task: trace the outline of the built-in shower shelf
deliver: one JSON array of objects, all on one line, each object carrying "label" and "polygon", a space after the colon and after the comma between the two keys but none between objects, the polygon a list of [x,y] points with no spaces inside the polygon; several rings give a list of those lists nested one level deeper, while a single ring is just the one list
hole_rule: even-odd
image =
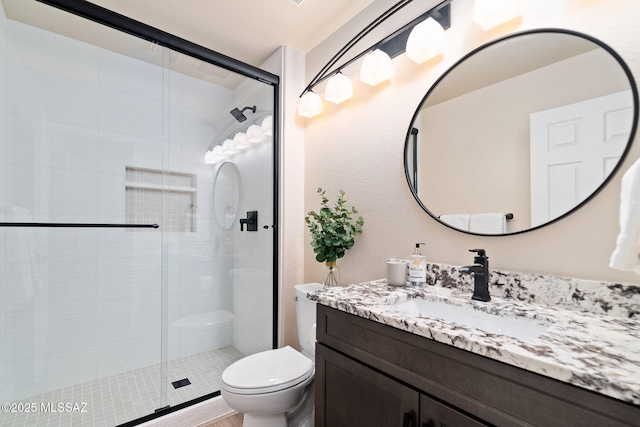
[{"label": "built-in shower shelf", "polygon": [[143,183],[131,182],[125,182],[125,187],[130,188],[146,189],[151,190],[164,191],[185,192],[189,192],[194,193],[198,190],[194,187],[174,186],[168,186],[164,185]]},{"label": "built-in shower shelf", "polygon": [[[197,175],[182,172],[126,166],[124,179],[125,195],[125,213],[126,223],[158,223],[164,232],[196,232],[197,222]],[[148,220],[154,219],[154,222],[138,222],[143,219]]]}]

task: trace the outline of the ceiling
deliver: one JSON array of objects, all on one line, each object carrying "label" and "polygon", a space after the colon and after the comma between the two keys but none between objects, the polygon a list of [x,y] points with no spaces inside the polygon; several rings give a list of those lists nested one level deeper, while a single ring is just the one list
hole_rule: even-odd
[{"label": "ceiling", "polygon": [[371,3],[374,0],[156,0],[90,0],[93,3],[244,62],[259,67],[279,46],[288,45],[306,53]]}]

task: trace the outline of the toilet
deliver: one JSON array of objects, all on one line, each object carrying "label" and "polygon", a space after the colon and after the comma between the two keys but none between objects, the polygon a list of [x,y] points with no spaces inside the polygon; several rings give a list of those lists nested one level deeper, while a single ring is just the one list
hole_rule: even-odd
[{"label": "toilet", "polygon": [[309,426],[313,425],[312,389],[315,370],[315,339],[316,303],[307,299],[307,293],[323,289],[322,284],[312,283],[295,286],[297,323],[299,342],[303,351],[299,352],[289,346],[257,353],[243,358],[226,368],[222,374],[221,394],[229,407],[244,414],[243,427],[287,427],[288,416],[294,414],[295,420],[304,420],[294,424]]}]

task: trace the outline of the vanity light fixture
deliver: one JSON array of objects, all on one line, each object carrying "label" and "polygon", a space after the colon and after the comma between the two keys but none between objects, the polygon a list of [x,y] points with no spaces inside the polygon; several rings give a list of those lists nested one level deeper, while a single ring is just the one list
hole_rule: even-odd
[{"label": "vanity light fixture", "polygon": [[310,90],[300,97],[298,108],[298,114],[304,117],[311,118],[319,114],[323,111],[322,101],[319,95],[314,92]]},{"label": "vanity light fixture", "polygon": [[273,117],[270,110],[258,110],[253,106],[253,114],[243,120],[241,125],[238,126],[238,122],[235,117],[224,125],[216,135],[208,147],[204,157],[205,163],[214,164],[225,160],[229,157],[234,155],[264,140],[264,136],[273,136]]},{"label": "vanity light fixture", "polygon": [[406,57],[417,63],[422,64],[428,60],[443,54],[446,47],[446,37],[444,28],[435,20],[431,16],[424,21],[414,27],[409,36],[406,46]]},{"label": "vanity light fixture", "polygon": [[222,146],[224,156],[229,156],[235,154],[237,151],[234,146],[234,141],[230,139],[226,139],[228,140],[225,140]]},{"label": "vanity light fixture", "polygon": [[216,163],[215,155],[214,155],[213,151],[208,151],[205,153],[204,162],[208,164],[212,164]]},{"label": "vanity light fixture", "polygon": [[238,150],[240,150],[240,151],[245,149],[249,146],[248,141],[249,143],[247,136],[248,135],[243,132],[238,132],[233,138],[234,147]]},{"label": "vanity light fixture", "polygon": [[393,64],[389,55],[381,50],[380,49],[376,49],[365,56],[365,57],[360,70],[360,80],[365,83],[371,86],[375,86],[389,79],[393,76]]},{"label": "vanity light fixture", "polygon": [[267,115],[269,116],[265,117],[261,124],[261,129],[264,136],[272,136],[273,134],[273,116],[271,115]]},{"label": "vanity light fixture", "polygon": [[502,24],[517,18],[522,15],[520,0],[475,0],[473,14],[473,19],[484,31],[488,31]]},{"label": "vanity light fixture", "polygon": [[[326,100],[337,104],[352,97],[352,90],[345,89],[344,94],[338,95],[338,91],[334,86],[339,86],[340,82],[351,83],[349,78],[341,72],[347,67],[362,59],[360,74],[360,80],[367,84],[374,86],[392,77],[394,72],[391,59],[409,50],[416,53],[407,53],[413,60],[420,63],[439,55],[444,51],[444,45],[442,33],[445,29],[450,27],[450,0],[444,0],[439,4],[368,48],[339,65],[335,65],[370,32],[414,0],[401,0],[370,23],[334,55],[306,87],[300,96],[298,108],[298,115],[309,118],[316,116],[322,112],[322,100],[320,96],[313,92],[314,87],[328,79],[325,95]],[[433,28],[432,22],[426,25],[427,29],[436,40],[419,43],[412,40],[410,50],[407,44],[412,30],[429,18],[439,25],[442,31]],[[424,29],[420,29],[412,39],[419,40]],[[422,47],[413,47],[416,43]]]},{"label": "vanity light fixture", "polygon": [[254,143],[258,143],[262,141],[263,137],[261,126],[256,124],[252,124],[247,130],[246,137],[247,142]]},{"label": "vanity light fixture", "polygon": [[225,157],[223,153],[223,149],[222,146],[218,145],[213,148],[213,150],[207,151],[205,155],[205,163],[212,164],[218,163],[219,161],[224,160]]},{"label": "vanity light fixture", "polygon": [[325,91],[325,98],[326,100],[335,104],[339,104],[353,97],[353,88],[350,78],[339,72],[329,79]]}]

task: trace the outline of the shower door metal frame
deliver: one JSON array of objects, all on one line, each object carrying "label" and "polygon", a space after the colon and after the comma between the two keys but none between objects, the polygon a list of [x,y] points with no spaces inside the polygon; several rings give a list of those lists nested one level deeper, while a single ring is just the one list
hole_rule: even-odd
[{"label": "shower door metal frame", "polygon": [[[278,264],[279,234],[278,230],[279,218],[279,176],[280,172],[279,147],[280,134],[279,123],[279,89],[280,77],[266,71],[166,32],[110,10],[84,0],[37,0],[37,1],[132,35],[170,49],[232,71],[242,75],[272,86],[274,90],[273,115],[275,125],[273,131],[273,215],[274,223],[271,228],[273,235],[273,263],[272,267],[273,287],[273,314],[272,348],[278,348],[278,313],[279,309],[278,298]],[[157,409],[155,413],[143,417],[123,424],[120,427],[137,425],[201,402],[220,395],[220,391],[214,392],[174,406]]]}]

